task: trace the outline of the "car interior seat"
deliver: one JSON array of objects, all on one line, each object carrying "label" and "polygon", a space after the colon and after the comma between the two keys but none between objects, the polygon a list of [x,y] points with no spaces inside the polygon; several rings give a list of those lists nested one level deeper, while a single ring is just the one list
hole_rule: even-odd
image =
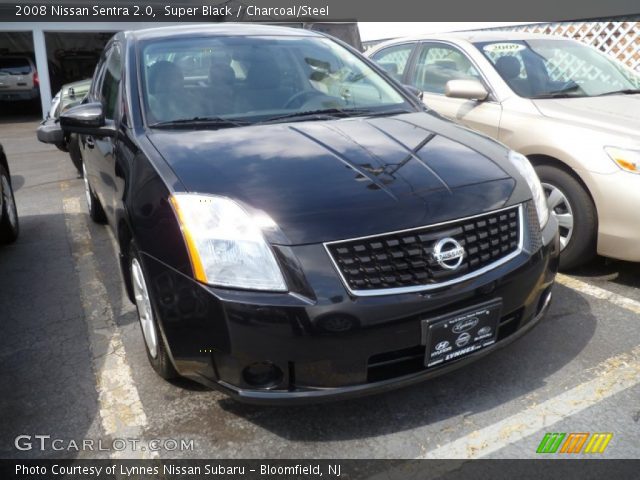
[{"label": "car interior seat", "polygon": [[209,89],[207,106],[209,111],[208,114],[213,115],[217,115],[234,113],[235,107],[235,93],[236,77],[233,69],[230,65],[231,58],[216,57],[212,59],[209,71],[208,80]]},{"label": "car interior seat", "polygon": [[521,96],[529,96],[531,93],[531,87],[528,77],[524,79],[520,78],[522,64],[519,59],[514,56],[508,55],[500,57],[495,63],[495,67],[498,72],[505,81],[512,89],[517,94]]},{"label": "car interior seat", "polygon": [[150,123],[197,117],[203,114],[203,110],[197,99],[190,93],[185,90],[183,73],[178,66],[168,61],[162,60],[154,63],[148,68],[149,107],[151,119]]},{"label": "car interior seat", "polygon": [[283,107],[291,96],[291,91],[284,84],[283,72],[280,71],[277,62],[267,57],[261,56],[249,58],[247,76],[237,103],[241,111],[257,111],[275,109],[279,109]]}]

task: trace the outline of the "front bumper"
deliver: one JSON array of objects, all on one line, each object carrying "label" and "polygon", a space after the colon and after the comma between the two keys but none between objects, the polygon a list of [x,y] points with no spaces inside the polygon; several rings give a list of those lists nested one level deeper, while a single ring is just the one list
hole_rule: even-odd
[{"label": "front bumper", "polygon": [[591,188],[596,205],[598,216],[598,235],[597,250],[598,254],[608,257],[622,260],[640,262],[640,234],[638,230],[640,223],[640,211],[637,207],[640,203],[640,176],[620,170],[611,174],[604,174],[590,173],[591,179]]},{"label": "front bumper", "polygon": [[[279,255],[286,259],[299,259],[297,279],[288,279],[296,291],[285,294],[225,290],[204,286],[148,256],[143,259],[154,293],[154,306],[173,361],[180,374],[222,391],[239,400],[254,403],[302,403],[341,399],[403,387],[458,368],[511,342],[532,328],[545,313],[558,264],[559,244],[555,220],[551,220],[543,232],[542,245],[533,253],[524,251],[512,260],[480,276],[438,290],[376,297],[355,297],[348,294],[320,245],[281,248]],[[422,320],[485,302],[500,298],[503,305],[496,344],[443,366],[426,369],[423,365],[425,347],[422,343]],[[265,361],[278,367],[282,375],[279,384],[259,389],[248,383],[243,372],[247,366]]]}]

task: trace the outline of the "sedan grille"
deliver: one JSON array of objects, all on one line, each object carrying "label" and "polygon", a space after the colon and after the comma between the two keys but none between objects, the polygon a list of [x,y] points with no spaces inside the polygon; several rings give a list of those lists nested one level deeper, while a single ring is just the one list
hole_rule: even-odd
[{"label": "sedan grille", "polygon": [[[442,287],[479,274],[511,259],[522,250],[522,209],[519,205],[484,214],[435,225],[350,240],[325,243],[326,247],[343,281],[351,293],[358,295],[379,295],[423,290]],[[445,238],[454,239],[464,250],[464,256],[455,269],[456,260],[441,256],[438,263],[437,244]],[[449,253],[454,242],[449,242]]]}]

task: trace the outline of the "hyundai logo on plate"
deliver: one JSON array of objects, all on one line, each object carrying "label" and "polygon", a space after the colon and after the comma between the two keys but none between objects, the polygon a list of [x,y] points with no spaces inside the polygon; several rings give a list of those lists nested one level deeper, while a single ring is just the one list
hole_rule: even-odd
[{"label": "hyundai logo on plate", "polygon": [[458,241],[450,237],[447,237],[440,240],[435,244],[432,255],[435,261],[443,268],[449,270],[456,270],[461,264],[465,255],[465,251]]}]

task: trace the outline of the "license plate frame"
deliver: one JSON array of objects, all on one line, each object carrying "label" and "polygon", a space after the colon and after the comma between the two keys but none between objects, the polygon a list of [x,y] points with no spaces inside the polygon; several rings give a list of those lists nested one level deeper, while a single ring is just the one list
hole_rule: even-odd
[{"label": "license plate frame", "polygon": [[424,366],[429,369],[461,359],[495,344],[502,311],[502,298],[496,299],[432,318],[422,319],[422,343],[425,347]]}]

